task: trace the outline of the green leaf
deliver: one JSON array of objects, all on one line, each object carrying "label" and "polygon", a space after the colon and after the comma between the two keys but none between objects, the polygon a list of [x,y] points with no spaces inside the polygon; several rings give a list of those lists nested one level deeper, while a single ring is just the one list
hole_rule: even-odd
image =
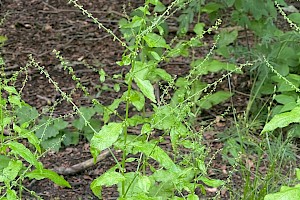
[{"label": "green leaf", "polygon": [[148,33],[148,34],[143,37],[143,38],[146,42],[149,47],[160,47],[169,49],[170,47],[171,46],[167,45],[165,39],[161,36],[157,34],[153,33]]},{"label": "green leaf", "polygon": [[177,168],[177,167],[172,160],[165,151],[155,144],[154,144],[147,142],[137,141],[139,142],[136,142],[132,143],[134,150],[138,152],[142,152],[146,155],[150,157],[159,162],[161,166],[165,167],[167,169],[173,169]]},{"label": "green leaf", "polygon": [[40,141],[34,133],[34,132],[28,130],[18,126],[15,123],[13,126],[13,130],[18,133],[21,137],[26,138],[27,138],[30,144],[34,145],[34,146],[39,153],[41,153],[40,142]]},{"label": "green leaf", "polygon": [[39,123],[38,126],[39,127],[35,132],[36,135],[39,139],[46,140],[49,138],[57,136],[59,134],[59,130],[55,127],[53,126],[53,122],[47,121],[52,119],[43,118]]},{"label": "green leaf", "polygon": [[299,200],[300,198],[300,185],[296,185],[295,187],[290,187],[282,186],[280,190],[280,192],[275,193],[266,195],[264,199],[265,200]]},{"label": "green leaf", "polygon": [[66,130],[64,130],[63,133],[66,136],[63,139],[63,144],[66,146],[75,145],[79,143],[79,133],[77,132],[73,132]]},{"label": "green leaf", "polygon": [[208,109],[215,105],[216,105],[226,100],[232,96],[233,94],[229,92],[225,91],[219,91],[217,92],[212,94],[201,99],[197,102],[197,105],[202,108],[204,109]]},{"label": "green leaf", "polygon": [[5,43],[3,42],[7,41],[8,38],[6,36],[0,35],[0,43]]},{"label": "green leaf", "polygon": [[92,107],[81,107],[79,108],[80,118],[78,119],[73,121],[72,125],[78,129],[78,130],[82,130],[82,128],[86,125],[86,121],[89,121],[92,117],[93,116],[94,116],[96,112],[94,108]]},{"label": "green leaf", "polygon": [[55,151],[58,152],[61,147],[62,138],[62,134],[58,134],[57,136],[49,138],[46,138],[48,139],[41,142],[41,146],[45,149],[50,149]]},{"label": "green leaf", "polygon": [[218,46],[221,47],[227,46],[228,45],[232,43],[236,40],[238,35],[238,31],[236,30],[234,30],[230,32],[226,31],[222,31],[220,34],[220,38],[218,42]]},{"label": "green leaf", "polygon": [[296,173],[296,176],[299,181],[300,179],[300,169],[298,168],[295,169]]},{"label": "green leaf", "polygon": [[292,110],[289,112],[278,114],[273,117],[265,126],[262,131],[262,133],[275,130],[277,128],[282,128],[287,126],[292,123],[299,123],[300,121],[300,114],[299,116],[300,110],[300,106],[296,107]]},{"label": "green leaf", "polygon": [[45,169],[41,169],[39,170],[37,169],[27,173],[26,176],[27,177],[31,179],[41,180],[45,178],[49,179],[59,186],[71,188],[71,186],[64,178],[60,176],[55,172],[51,170]]},{"label": "green leaf", "polygon": [[224,6],[221,5],[223,4],[219,4],[214,2],[210,2],[206,4],[201,10],[203,12],[205,12],[209,14],[213,12],[217,11]]},{"label": "green leaf", "polygon": [[9,100],[10,104],[15,105],[19,107],[22,107],[22,103],[21,98],[19,95],[12,95],[8,97],[8,102]]},{"label": "green leaf", "polygon": [[152,55],[155,60],[160,61],[161,59],[161,58],[158,53],[154,51],[150,51],[151,56]]},{"label": "green leaf", "polygon": [[211,187],[212,187],[216,188],[225,184],[225,182],[221,180],[215,179],[211,179],[201,176],[203,177],[201,177],[197,180],[200,180],[207,185]]},{"label": "green leaf", "polygon": [[92,147],[98,150],[99,152],[103,150],[112,146],[114,142],[116,142],[123,130],[123,124],[121,123],[110,123],[107,125],[103,126],[101,130],[97,133],[95,134],[91,140],[91,147]]},{"label": "green leaf", "polygon": [[43,166],[41,162],[39,162],[34,154],[32,154],[32,152],[22,144],[17,142],[11,141],[8,144],[9,148],[16,154],[20,156],[26,160],[28,162],[34,166],[38,169],[41,169]]},{"label": "green leaf", "polygon": [[103,174],[99,177],[93,180],[93,181],[90,186],[90,187],[93,192],[98,198],[102,199],[102,193],[101,195],[102,190],[102,186],[111,186],[120,182],[125,181],[125,178],[121,173],[115,172],[115,167],[114,167]]},{"label": "green leaf", "polygon": [[279,94],[280,95],[276,95],[275,98],[275,99],[278,103],[285,104],[292,102],[296,102],[296,99],[292,96],[291,95]]},{"label": "green leaf", "polygon": [[4,155],[1,155],[0,153],[0,171],[4,169],[4,168],[8,166],[8,164],[11,159],[8,157]]},{"label": "green leaf", "polygon": [[21,107],[16,110],[16,114],[18,119],[18,123],[23,124],[23,123],[31,121],[37,119],[37,118],[39,115],[38,110],[37,112],[36,108],[29,106],[26,105]]},{"label": "green leaf", "polygon": [[203,33],[204,28],[205,24],[203,23],[197,23],[194,28],[194,32],[198,35],[202,35]]},{"label": "green leaf", "polygon": [[12,94],[18,95],[19,94],[15,88],[16,87],[10,86],[4,86],[3,89],[9,93]]},{"label": "green leaf", "polygon": [[288,16],[289,20],[290,19],[297,24],[300,25],[300,13],[293,13],[289,15]]},{"label": "green leaf", "polygon": [[5,167],[0,175],[0,182],[13,181],[18,175],[22,167],[22,161],[18,160],[10,160],[7,167]]},{"label": "green leaf", "polygon": [[154,89],[150,81],[148,80],[143,80],[137,77],[134,77],[134,79],[137,84],[137,85],[140,89],[143,94],[153,102],[156,103],[155,95],[154,94]]}]

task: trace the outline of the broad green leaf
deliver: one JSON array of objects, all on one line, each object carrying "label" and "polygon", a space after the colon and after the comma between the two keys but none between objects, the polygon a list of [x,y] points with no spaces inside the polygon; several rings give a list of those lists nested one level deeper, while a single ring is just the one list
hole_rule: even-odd
[{"label": "broad green leaf", "polygon": [[72,124],[73,124],[73,126],[80,130],[82,130],[82,128],[86,125],[86,121],[89,121],[92,117],[93,116],[94,116],[96,112],[94,108],[92,107],[80,107],[79,109],[80,113],[79,111],[80,118],[76,120],[74,120]]},{"label": "broad green leaf", "polygon": [[[138,111],[141,111],[143,108],[145,104],[145,99],[142,93],[139,92],[134,90],[131,90],[129,100],[130,98],[130,102],[135,106]],[[125,101],[128,96],[128,91],[127,91],[123,93],[122,98]]]},{"label": "broad green leaf", "polygon": [[278,103],[285,104],[292,102],[296,102],[296,99],[292,96],[291,95],[279,94],[280,95],[276,95],[275,98],[275,99]]},{"label": "broad green leaf", "polygon": [[140,89],[143,94],[153,102],[156,103],[155,95],[154,94],[154,89],[152,85],[149,80],[143,80],[138,77],[134,77],[134,79],[137,84],[137,85]]},{"label": "broad green leaf", "polygon": [[71,186],[64,178],[60,176],[55,172],[51,170],[45,169],[41,169],[39,170],[37,169],[30,172],[26,173],[26,177],[27,177],[31,179],[41,180],[45,178],[49,179],[59,186],[71,188]]},{"label": "broad green leaf", "polygon": [[297,24],[300,25],[300,13],[293,13],[289,15],[288,16],[289,20],[290,19]]},{"label": "broad green leaf", "polygon": [[77,132],[73,132],[66,130],[64,130],[63,133],[65,136],[63,139],[63,144],[66,146],[74,145],[78,144],[79,140],[79,133]]},{"label": "broad green leaf", "polygon": [[218,44],[221,48],[222,47],[226,46],[232,43],[236,40],[238,35],[238,31],[236,30],[234,30],[230,32],[226,31],[222,31],[220,34],[220,38],[218,42]]},{"label": "broad green leaf", "polygon": [[10,104],[15,106],[22,107],[22,101],[20,96],[18,95],[12,95],[8,97],[8,102],[9,100]]},{"label": "broad green leaf", "polygon": [[62,130],[66,128],[67,128],[68,124],[69,123],[65,121],[60,118],[56,119],[53,121],[53,123],[54,128],[56,128],[58,130]]},{"label": "broad green leaf", "polygon": [[22,161],[18,160],[10,160],[7,167],[5,167],[0,175],[0,182],[9,181],[13,181],[18,175],[22,167]]},{"label": "broad green leaf", "polygon": [[12,141],[8,143],[8,146],[14,153],[23,158],[28,162],[34,166],[38,169],[41,169],[43,167],[42,163],[38,161],[35,155],[27,148],[22,144],[17,142]]},{"label": "broad green leaf", "polygon": [[17,196],[16,191],[9,188],[7,190],[7,200],[19,200],[19,198]]},{"label": "broad green leaf", "polygon": [[278,114],[273,117],[265,126],[262,131],[262,133],[275,130],[277,128],[282,128],[287,126],[292,123],[299,123],[300,121],[300,114],[299,116],[300,110],[300,106],[296,107],[292,110],[289,112]]},{"label": "broad green leaf", "polygon": [[150,51],[151,56],[152,55],[155,60],[160,61],[161,59],[161,58],[158,53],[154,51]]},{"label": "broad green leaf", "polygon": [[56,137],[59,133],[59,130],[55,127],[53,126],[53,122],[47,120],[51,120],[52,119],[44,118],[39,122],[38,127],[39,127],[35,132],[36,135],[39,139],[46,140],[52,137]]},{"label": "broad green leaf", "polygon": [[215,179],[211,179],[201,176],[203,177],[201,177],[197,180],[200,180],[207,185],[211,187],[212,187],[216,188],[225,184],[225,182],[221,180]]},{"label": "broad green leaf", "polygon": [[214,2],[210,2],[206,4],[205,5],[201,10],[203,12],[205,12],[209,14],[210,13],[217,11],[224,6],[221,5],[223,4],[219,4]]},{"label": "broad green leaf", "polygon": [[203,33],[204,28],[205,24],[203,23],[197,23],[194,28],[194,32],[198,35],[202,35]]},{"label": "broad green leaf", "polygon": [[101,199],[102,197],[102,193],[101,195],[102,190],[102,186],[111,186],[120,182],[125,181],[125,178],[121,173],[115,172],[115,168],[113,168],[103,174],[99,177],[93,180],[93,181],[90,186],[91,189],[96,196]]},{"label": "broad green leaf", "polygon": [[58,152],[61,147],[61,143],[63,139],[62,138],[62,134],[59,134],[54,137],[48,138],[46,138],[48,139],[41,142],[41,146],[45,149],[50,149],[55,151]]},{"label": "broad green leaf", "polygon": [[149,47],[160,47],[169,49],[170,47],[171,46],[167,45],[165,39],[161,36],[157,34],[153,33],[148,33],[148,34],[143,37],[143,38],[146,42]]},{"label": "broad green leaf", "polygon": [[28,130],[24,128],[20,127],[15,124],[13,126],[13,130],[21,136],[21,137],[26,138],[27,138],[30,144],[34,145],[34,146],[39,153],[41,153],[40,142],[40,141],[34,133],[34,132]]},{"label": "broad green leaf", "polygon": [[199,200],[199,199],[198,195],[194,194],[190,194],[187,196],[187,200]]},{"label": "broad green leaf", "polygon": [[280,191],[276,193],[266,195],[264,199],[265,200],[299,200],[300,198],[300,185],[298,185],[294,187],[281,187]]},{"label": "broad green leaf", "polygon": [[173,161],[172,160],[165,151],[155,144],[154,144],[147,142],[137,141],[139,142],[135,142],[131,145],[133,145],[133,149],[138,152],[141,152],[159,162],[161,166],[165,167],[167,169],[173,169],[177,168]]},{"label": "broad green leaf", "polygon": [[9,93],[12,94],[18,95],[19,94],[15,88],[16,87],[10,86],[4,86],[3,89]]},{"label": "broad green leaf", "polygon": [[226,100],[232,96],[233,94],[229,92],[225,91],[219,91],[215,93],[214,93],[199,100],[200,101],[196,104],[200,105],[198,106],[204,109],[208,109],[215,105],[216,105]]},{"label": "broad green leaf", "polygon": [[0,171],[4,169],[4,168],[8,166],[9,161],[11,160],[8,156],[2,155],[0,153]]},{"label": "broad green leaf", "polygon": [[38,110],[37,112],[36,108],[29,106],[25,105],[27,106],[22,106],[22,107],[17,109],[16,114],[18,119],[18,123],[23,124],[23,123],[31,121],[37,119],[37,118],[39,115]]},{"label": "broad green leaf", "polygon": [[110,123],[107,125],[103,126],[101,130],[97,133],[95,134],[91,140],[91,147],[92,147],[96,149],[100,152],[101,151],[112,146],[114,142],[116,142],[123,130],[123,124],[121,123],[116,123],[112,122],[114,123]]}]

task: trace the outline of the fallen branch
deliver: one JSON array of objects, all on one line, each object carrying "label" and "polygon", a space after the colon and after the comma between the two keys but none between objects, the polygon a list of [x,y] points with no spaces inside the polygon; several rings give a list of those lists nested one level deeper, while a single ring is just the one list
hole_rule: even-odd
[{"label": "fallen branch", "polygon": [[106,158],[110,155],[110,151],[108,150],[104,150],[96,159],[96,163],[94,163],[94,159],[92,158],[83,162],[74,165],[70,167],[57,167],[52,170],[56,172],[59,174],[64,175],[68,175],[75,174],[88,168],[91,167],[100,161],[104,160]]}]

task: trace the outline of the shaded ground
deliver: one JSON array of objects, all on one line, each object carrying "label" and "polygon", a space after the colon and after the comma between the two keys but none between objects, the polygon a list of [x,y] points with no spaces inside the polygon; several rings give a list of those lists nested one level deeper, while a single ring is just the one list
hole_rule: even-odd
[{"label": "shaded ground", "polygon": [[[118,94],[107,92],[99,93],[99,89],[94,87],[100,83],[98,74],[86,68],[84,62],[97,68],[103,68],[110,76],[123,72],[121,68],[114,63],[121,58],[122,48],[118,43],[113,41],[106,32],[100,30],[80,12],[63,0],[1,0],[1,15],[9,11],[5,24],[0,29],[0,35],[6,35],[9,39],[3,48],[3,56],[6,62],[6,71],[8,75],[26,65],[28,58],[28,54],[32,54],[35,59],[41,63],[65,93],[71,91],[75,86],[69,75],[62,68],[52,52],[53,48],[60,51],[64,58],[71,61],[77,76],[81,77],[82,81],[93,97],[97,97],[102,104],[109,104]],[[96,199],[89,187],[91,181],[115,164],[113,157],[108,157],[95,166],[74,175],[65,176],[66,180],[72,185],[72,189],[61,188],[46,180],[26,182],[28,189],[33,190],[44,199]],[[102,23],[119,35],[117,22],[123,15],[123,4],[128,12],[143,1],[96,0],[91,3],[87,0],[81,0],[87,10],[93,11],[94,16],[99,18]],[[41,110],[46,105],[51,104],[59,95],[45,77],[40,75],[38,69],[30,69],[27,82],[22,93],[25,101]],[[70,166],[91,158],[87,142],[83,139],[78,145],[65,148],[57,153],[50,152],[41,159],[45,166],[50,169],[61,166]],[[186,65],[187,61],[180,61],[164,66],[166,70],[172,74],[185,74],[190,67]],[[221,158],[217,155],[212,164],[211,176],[223,171],[223,175],[218,174],[218,178],[226,178],[226,165],[222,164]],[[202,119],[213,120],[231,104],[226,103],[209,112],[203,112]],[[242,93],[247,92],[249,87],[248,82],[234,76],[232,85],[233,89]],[[220,149],[222,144],[214,141],[215,137],[215,131],[211,131],[204,136],[214,152]],[[66,103],[61,103],[53,115],[58,116],[72,111],[72,107]],[[79,92],[72,96],[77,105],[89,105],[90,101]],[[247,95],[235,96],[235,107],[240,111],[247,101]],[[114,188],[106,188],[102,199],[116,199],[118,195]],[[220,121],[215,125],[216,131],[225,129],[230,124],[229,120]],[[226,81],[220,86],[226,88]],[[18,82],[18,87],[22,88],[22,83]],[[110,87],[110,80],[106,84]],[[30,198],[25,195],[24,199]]]}]

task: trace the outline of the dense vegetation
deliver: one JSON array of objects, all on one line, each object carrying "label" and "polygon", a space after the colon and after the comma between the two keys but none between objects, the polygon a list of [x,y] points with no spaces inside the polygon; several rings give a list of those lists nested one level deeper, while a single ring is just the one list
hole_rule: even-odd
[{"label": "dense vegetation", "polygon": [[[76,88],[69,93],[63,91],[41,64],[36,61],[33,55],[29,55],[27,64],[11,77],[1,76],[0,115],[0,199],[21,199],[23,191],[31,193],[34,197],[39,198],[33,191],[27,191],[26,186],[22,184],[25,179],[41,179],[48,178],[61,187],[72,187],[66,180],[55,172],[44,168],[39,158],[51,150],[59,151],[62,147],[78,143],[82,135],[90,144],[90,152],[95,160],[104,150],[108,150],[115,159],[116,165],[94,180],[90,186],[94,194],[101,199],[103,186],[118,185],[119,199],[198,199],[206,194],[206,187],[218,188],[214,198],[219,199],[222,191],[226,190],[229,194],[230,199],[300,199],[300,170],[296,168],[297,152],[295,142],[300,138],[300,114],[299,97],[300,75],[300,44],[300,15],[296,8],[282,1],[262,0],[175,0],[167,5],[158,0],[146,0],[143,6],[138,7],[119,21],[119,29],[123,36],[118,36],[111,30],[106,27],[76,0],[68,2],[78,9],[98,27],[109,33],[116,43],[121,43],[124,48],[122,59],[116,63],[125,69],[124,74],[110,75],[100,68],[93,68],[99,75],[99,84],[104,83],[107,78],[118,80],[113,87],[114,92],[122,94],[109,105],[104,105],[96,99],[91,100],[92,106],[77,107],[71,96],[79,90],[89,97],[88,91],[74,72],[73,68],[60,52],[54,49],[53,53],[76,84]],[[220,149],[224,161],[233,166],[226,180],[209,177],[210,164],[213,158],[208,146],[203,143],[203,134],[213,126],[216,121],[211,123],[199,122],[198,116],[204,111],[226,101],[232,105],[223,111],[222,118],[230,117],[234,121],[231,126],[219,136],[225,147]],[[38,68],[42,76],[45,76],[62,96],[51,106],[41,112],[23,101],[21,97],[23,87],[17,90],[15,83],[20,73],[26,73],[30,67]],[[232,75],[249,77],[252,86],[249,101],[243,114],[237,115],[233,98],[235,94],[230,85]],[[189,72],[185,75],[170,74],[161,66],[174,60],[183,58],[188,61]],[[55,118],[52,114],[56,107],[62,101],[66,101],[74,107],[72,113]],[[214,74],[219,76],[213,83],[206,83],[204,77],[209,74]],[[176,34],[170,32],[170,22],[174,17],[177,21]],[[242,178],[242,185],[233,184],[233,174],[239,174]],[[163,149],[160,144],[170,137],[171,149]],[[127,163],[136,163],[136,171],[126,170]],[[225,91],[217,87],[226,80],[230,83]],[[115,149],[122,152],[121,163],[114,155]],[[128,130],[133,127],[140,127],[140,133],[134,134]],[[206,36],[213,38],[212,43],[207,45],[203,40]],[[205,55],[194,54],[206,48],[210,51]],[[4,44],[9,36],[0,36],[0,45]],[[6,65],[2,57],[0,63],[3,72]],[[120,106],[125,108],[124,114],[117,113]],[[71,115],[76,117],[74,121],[68,120]],[[259,171],[263,165],[267,171]],[[26,86],[26,78],[22,85]],[[245,42],[241,43],[241,36]],[[288,164],[294,168],[287,168]],[[292,174],[292,179],[287,175]]]}]

